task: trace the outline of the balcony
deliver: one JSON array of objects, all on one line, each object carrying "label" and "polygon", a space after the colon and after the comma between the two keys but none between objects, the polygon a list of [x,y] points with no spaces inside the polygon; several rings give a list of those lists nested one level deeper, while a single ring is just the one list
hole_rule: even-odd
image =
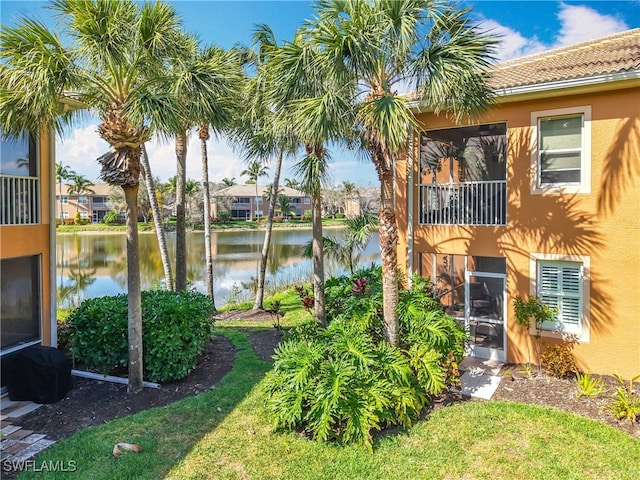
[{"label": "balcony", "polygon": [[420,204],[421,208],[419,220],[420,224],[429,225],[468,225],[501,226],[506,225],[506,180],[494,180],[492,181],[460,182],[424,184],[419,186]]},{"label": "balcony", "polygon": [[0,225],[27,225],[40,223],[39,200],[39,179],[35,177],[0,175]]}]

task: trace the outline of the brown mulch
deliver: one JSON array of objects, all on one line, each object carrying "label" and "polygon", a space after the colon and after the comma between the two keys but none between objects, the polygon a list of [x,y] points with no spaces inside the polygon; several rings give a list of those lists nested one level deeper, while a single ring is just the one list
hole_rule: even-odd
[{"label": "brown mulch", "polygon": [[[235,356],[234,346],[226,337],[216,336],[205,348],[194,371],[186,378],[176,382],[163,384],[160,389],[145,388],[140,394],[128,394],[124,385],[102,381],[73,377],[73,387],[63,399],[53,404],[44,405],[23,417],[17,422],[24,428],[45,434],[53,440],[71,436],[79,429],[98,424],[154,407],[163,406],[184,398],[208,391],[232,368]],[[493,398],[552,407],[587,417],[619,429],[636,438],[640,438],[640,425],[616,421],[605,408],[617,386],[613,377],[603,377],[607,387],[607,391],[596,398],[578,398],[575,379],[556,379],[541,375],[530,377],[521,372],[521,366],[507,365],[501,370],[502,381]],[[243,330],[260,359],[269,361],[283,334],[273,327],[262,331]],[[226,312],[218,315],[217,321],[222,324],[227,320],[247,319],[264,321],[266,327],[272,327],[273,317],[267,312],[246,312]],[[435,401],[435,408],[460,400],[459,396],[449,394]]]}]

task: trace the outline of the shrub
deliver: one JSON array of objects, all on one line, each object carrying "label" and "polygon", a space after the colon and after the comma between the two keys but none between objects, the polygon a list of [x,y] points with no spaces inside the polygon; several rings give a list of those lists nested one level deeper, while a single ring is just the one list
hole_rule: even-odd
[{"label": "shrub", "polygon": [[57,348],[64,352],[67,355],[71,356],[71,329],[69,323],[66,321],[57,319]]},{"label": "shrub", "polygon": [[540,358],[543,365],[549,374],[557,378],[565,378],[570,372],[577,373],[578,369],[575,358],[572,351],[575,342],[565,342],[560,344],[556,344],[549,347],[541,354]]},{"label": "shrub", "polygon": [[121,222],[120,221],[120,217],[119,212],[115,211],[116,210],[111,210],[107,212],[106,212],[103,218],[103,223],[109,225],[113,224]]},{"label": "shrub", "polygon": [[623,379],[619,374],[613,374],[620,386],[616,389],[615,398],[606,406],[613,414],[616,419],[621,420],[625,419],[632,423],[638,421],[640,418],[640,399],[634,397],[633,390],[633,382],[640,379],[640,375],[630,379],[627,385]]},{"label": "shrub", "polygon": [[[467,336],[451,317],[444,313],[437,302],[419,288],[401,291],[399,299],[400,343],[396,348],[383,340],[382,287],[380,266],[328,280],[325,285],[328,327],[309,325],[293,330],[289,339],[276,351],[274,369],[269,373],[266,390],[267,408],[276,426],[306,432],[316,439],[372,445],[371,431],[393,425],[410,426],[426,405],[430,396],[441,392],[457,380],[457,364],[462,358]],[[302,302],[309,296],[305,288],[297,287]]]},{"label": "shrub", "polygon": [[577,381],[578,391],[577,398],[580,398],[584,396],[591,398],[594,398],[604,392],[605,387],[602,378],[592,378],[589,373],[582,374],[578,373],[577,376]]},{"label": "shrub", "polygon": [[[211,318],[213,306],[207,296],[191,291],[172,292],[159,290],[142,292],[144,375],[149,381],[162,382],[183,378],[195,368],[197,356],[201,353],[212,332],[213,322]],[[84,301],[68,318],[72,334],[72,351],[79,361],[104,374],[111,373],[119,367],[126,367],[128,362],[128,351],[127,330],[128,314],[127,295],[122,295],[95,298]]]},{"label": "shrub", "polygon": [[217,221],[224,223],[228,223],[232,220],[232,216],[230,212],[226,211],[219,211],[217,215]]}]

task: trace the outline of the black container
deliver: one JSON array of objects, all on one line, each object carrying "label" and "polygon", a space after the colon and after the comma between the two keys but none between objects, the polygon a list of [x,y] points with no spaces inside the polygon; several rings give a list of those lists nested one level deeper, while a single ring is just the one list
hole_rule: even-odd
[{"label": "black container", "polygon": [[63,398],[71,386],[71,372],[72,362],[65,354],[56,348],[43,346],[36,346],[25,349],[10,359],[11,363],[8,382],[9,398],[13,401],[32,401],[38,403],[53,403]]}]

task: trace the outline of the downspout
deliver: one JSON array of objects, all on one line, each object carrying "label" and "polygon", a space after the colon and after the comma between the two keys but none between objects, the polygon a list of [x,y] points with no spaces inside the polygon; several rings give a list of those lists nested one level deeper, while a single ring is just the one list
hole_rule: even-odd
[{"label": "downspout", "polygon": [[414,272],[414,247],[413,243],[414,233],[414,158],[414,146],[415,130],[411,128],[410,132],[407,159],[408,176],[407,185],[408,190],[407,199],[408,203],[407,210],[408,215],[407,232],[408,264],[408,284],[411,288],[412,275]]},{"label": "downspout", "polygon": [[56,269],[57,262],[56,253],[56,228],[55,205],[55,142],[55,133],[52,127],[49,126],[49,173],[49,198],[50,196],[49,207],[50,243],[49,249],[50,251],[50,277],[49,281],[50,289],[50,343],[52,347],[57,347],[57,292]]}]

